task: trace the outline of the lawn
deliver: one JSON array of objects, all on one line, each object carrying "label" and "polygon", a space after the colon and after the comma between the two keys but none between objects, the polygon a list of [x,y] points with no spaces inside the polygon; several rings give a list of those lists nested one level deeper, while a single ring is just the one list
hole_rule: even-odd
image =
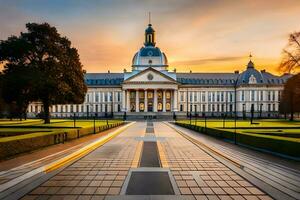
[{"label": "lawn", "polygon": [[[75,128],[76,129],[94,127],[94,121],[92,120],[76,120],[75,125],[77,127],[74,127],[74,122],[73,120],[63,119],[52,119],[50,124],[45,124],[44,125],[43,120],[38,120],[28,119],[30,120],[17,121],[1,120],[0,123],[0,137],[5,137],[21,135],[30,134],[49,134],[57,132],[63,132],[71,130]],[[95,124],[96,127],[103,126],[107,125],[107,123],[110,124],[121,122],[120,120],[97,120],[96,119]]]},{"label": "lawn", "polygon": [[238,120],[236,123],[236,130],[235,127],[235,122],[232,120],[226,120],[223,129],[223,120],[213,119],[208,119],[206,122],[206,129],[205,126],[205,122],[203,119],[199,120],[178,120],[176,123],[187,128],[192,129],[198,132],[210,135],[216,137],[224,139],[228,141],[236,141],[237,143],[264,150],[294,157],[295,158],[300,159],[300,122],[298,121],[291,122],[286,120],[254,120],[254,124],[250,124],[250,120]]},{"label": "lawn", "polygon": [[[236,125],[236,129],[237,133],[246,134],[256,134],[260,135],[282,137],[285,139],[298,140],[300,141],[300,121],[293,121],[293,122],[286,120],[269,119],[267,120],[254,120],[252,125],[250,120],[237,120]],[[225,120],[225,124],[222,119],[207,119],[206,122],[206,127],[221,130],[232,132],[235,133],[235,124],[234,120],[230,119],[231,120]],[[205,127],[205,120],[201,119],[197,120],[190,120],[180,120],[177,122],[181,123],[190,124],[202,127]]]}]

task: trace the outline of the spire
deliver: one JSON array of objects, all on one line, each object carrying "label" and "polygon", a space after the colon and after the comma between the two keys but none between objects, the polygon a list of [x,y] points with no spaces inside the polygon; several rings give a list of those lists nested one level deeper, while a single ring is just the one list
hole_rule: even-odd
[{"label": "spire", "polygon": [[145,40],[144,45],[147,46],[155,46],[155,32],[153,28],[152,29],[151,18],[151,12],[149,12],[149,23],[147,29],[145,31]]},{"label": "spire", "polygon": [[249,61],[247,65],[247,69],[252,68],[254,68],[254,63],[252,61],[252,57],[253,57],[251,53],[249,55]]}]

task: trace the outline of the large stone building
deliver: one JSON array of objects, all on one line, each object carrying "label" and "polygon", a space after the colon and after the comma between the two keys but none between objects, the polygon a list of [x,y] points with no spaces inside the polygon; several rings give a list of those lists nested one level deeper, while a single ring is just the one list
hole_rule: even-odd
[{"label": "large stone building", "polygon": [[[106,115],[123,116],[125,112],[127,117],[149,116],[151,115],[157,117],[173,116],[174,112],[178,116],[185,116],[188,112],[197,113],[202,116],[204,112],[208,116],[213,115],[217,116],[226,113],[233,116],[236,108],[238,116],[245,116],[249,115],[252,109],[256,116],[274,116],[278,115],[279,103],[282,89],[285,82],[290,76],[288,75],[276,76],[263,70],[259,71],[255,68],[254,63],[250,60],[243,72],[225,73],[179,73],[175,71],[169,71],[167,56],[156,46],[155,39],[155,32],[150,23],[145,31],[145,40],[144,45],[134,56],[132,60],[132,68],[131,72],[116,73],[85,73],[85,79],[88,89],[84,103],[79,105],[55,105],[51,107],[51,112],[53,117],[70,117],[75,113],[79,116],[102,116]],[[41,111],[42,107],[39,103],[32,103],[29,107],[28,112],[29,116],[35,116]]]}]

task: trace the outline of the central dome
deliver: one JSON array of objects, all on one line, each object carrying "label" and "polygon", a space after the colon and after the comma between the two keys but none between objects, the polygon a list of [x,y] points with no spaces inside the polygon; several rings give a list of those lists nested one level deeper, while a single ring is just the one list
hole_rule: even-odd
[{"label": "central dome", "polygon": [[152,67],[157,69],[158,70],[166,70],[168,66],[168,63],[166,55],[157,47],[155,47],[155,32],[150,23],[145,31],[145,38],[144,47],[143,47],[135,54],[133,58],[132,63],[133,70],[142,70],[148,67]]}]

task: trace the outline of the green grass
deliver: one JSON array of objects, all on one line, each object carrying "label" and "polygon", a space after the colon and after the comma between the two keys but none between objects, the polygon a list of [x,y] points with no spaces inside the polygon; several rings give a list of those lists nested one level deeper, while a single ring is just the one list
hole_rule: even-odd
[{"label": "green grass", "polygon": [[[236,128],[237,133],[242,134],[247,134],[254,135],[262,137],[282,139],[285,140],[300,141],[300,121],[296,121],[290,122],[292,121],[284,120],[269,119],[267,120],[253,120],[254,124],[250,124],[250,120],[237,120],[236,124],[237,130]],[[226,120],[224,124],[222,119],[209,119],[206,123],[207,127],[234,133],[235,131],[235,124],[234,120]],[[201,120],[191,120],[191,124],[203,127],[205,127],[205,122],[202,118]],[[177,122],[188,124],[190,123],[190,120],[180,120]]]},{"label": "green grass", "polygon": [[[28,119],[30,120],[18,121],[8,121],[2,120],[1,123],[2,126],[14,126],[12,127],[6,127],[0,128],[0,142],[10,141],[12,138],[17,139],[21,139],[40,136],[42,135],[55,134],[59,132],[66,132],[70,130],[74,129],[74,124],[73,120],[59,119],[53,119],[50,124],[44,124],[42,120],[34,120]],[[94,127],[94,120],[77,120],[75,125],[76,125],[75,129]],[[95,127],[103,126],[107,125],[107,120],[95,120]],[[117,123],[122,121],[120,120],[108,120],[108,124],[112,124]]]}]

